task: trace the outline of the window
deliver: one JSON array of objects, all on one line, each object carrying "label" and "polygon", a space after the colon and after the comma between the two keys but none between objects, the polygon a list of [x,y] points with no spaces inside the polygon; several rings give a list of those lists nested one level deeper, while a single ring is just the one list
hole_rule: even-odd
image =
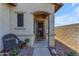
[{"label": "window", "polygon": [[19,27],[23,27],[24,25],[23,17],[24,15],[22,12],[21,14],[17,14],[17,26]]}]

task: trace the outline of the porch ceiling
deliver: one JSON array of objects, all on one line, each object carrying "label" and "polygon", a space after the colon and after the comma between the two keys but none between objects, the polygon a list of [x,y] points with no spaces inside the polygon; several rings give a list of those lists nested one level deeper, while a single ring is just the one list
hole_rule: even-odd
[{"label": "porch ceiling", "polygon": [[48,19],[48,17],[49,13],[42,11],[38,11],[34,13],[33,14],[35,20],[40,22],[41,21],[46,21],[44,20]]}]

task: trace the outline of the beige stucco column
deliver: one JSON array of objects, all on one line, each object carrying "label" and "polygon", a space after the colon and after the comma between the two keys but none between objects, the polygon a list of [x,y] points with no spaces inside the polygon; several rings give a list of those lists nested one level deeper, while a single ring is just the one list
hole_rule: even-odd
[{"label": "beige stucco column", "polygon": [[49,47],[55,48],[53,47],[55,47],[55,43],[54,34],[54,14],[50,14],[49,16],[48,23],[48,37]]}]

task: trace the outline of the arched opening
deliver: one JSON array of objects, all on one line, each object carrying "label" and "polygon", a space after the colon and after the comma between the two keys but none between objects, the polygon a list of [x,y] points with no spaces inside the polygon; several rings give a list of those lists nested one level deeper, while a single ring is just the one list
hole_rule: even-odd
[{"label": "arched opening", "polygon": [[40,41],[41,40],[46,40],[47,38],[48,26],[48,19],[49,13],[42,11],[37,11],[39,12],[35,12],[33,13],[34,21],[34,27],[35,39],[36,40]]},{"label": "arched opening", "polygon": [[42,11],[38,11],[33,13],[34,19],[36,21],[40,21],[38,22],[42,21],[45,21],[48,17],[49,13]]}]

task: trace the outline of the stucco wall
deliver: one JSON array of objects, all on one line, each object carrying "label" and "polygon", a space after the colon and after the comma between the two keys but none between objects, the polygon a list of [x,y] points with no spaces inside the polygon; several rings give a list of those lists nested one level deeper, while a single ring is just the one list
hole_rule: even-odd
[{"label": "stucco wall", "polygon": [[[34,29],[33,25],[34,25],[33,17],[33,13],[39,11],[43,11],[48,13],[53,16],[54,16],[54,11],[53,13],[54,9],[52,5],[48,3],[49,4],[46,4],[42,3],[44,4],[38,3],[34,4],[32,3],[28,4],[30,3],[25,4],[19,3],[21,4],[17,4],[16,6],[13,6],[5,4],[0,4],[0,49],[1,51],[3,46],[2,43],[3,45],[2,40],[2,36],[3,36],[8,33],[13,33],[17,35],[21,40],[23,40],[27,38],[30,38],[31,40],[30,45],[34,45],[33,44],[35,37],[34,33]],[[17,13],[24,13],[24,27],[17,27]],[[53,17],[52,19],[54,20]],[[54,41],[53,39],[52,41]]]},{"label": "stucco wall", "polygon": [[0,4],[0,49],[1,51],[3,46],[2,39],[3,35],[7,34],[7,32],[8,34],[10,30],[9,23],[9,6],[5,4]]},{"label": "stucco wall", "polygon": [[[52,8],[51,4],[17,4],[17,6],[11,9],[10,16],[10,27],[11,25],[10,29],[11,27],[11,32],[18,34],[24,34],[22,35],[27,34],[25,35],[30,34],[35,34],[33,33],[34,29],[33,31],[33,24],[34,26],[33,22],[34,24],[33,20],[34,21],[32,12],[33,13],[39,11],[44,11],[50,13],[52,13],[53,8]],[[19,28],[17,26],[17,13],[24,13],[24,27],[22,28],[23,27]],[[20,29],[22,30],[19,30]]]},{"label": "stucco wall", "polygon": [[79,52],[79,24],[71,24],[73,25],[69,25],[57,27],[55,29],[56,36],[56,40],[57,40],[69,47],[74,50],[78,52]]},{"label": "stucco wall", "polygon": [[[32,39],[31,43],[35,42],[34,41],[33,37],[34,38],[35,37],[34,33],[35,35],[34,30],[34,24],[33,13],[39,11],[43,11],[48,13],[53,14],[53,9],[51,4],[42,4],[38,3],[34,4],[30,3],[32,4],[17,4],[17,6],[15,7],[11,7],[10,11],[11,9],[10,14],[10,31],[15,34],[19,36],[21,36],[21,38],[25,38],[23,39],[21,40],[23,40],[26,38],[30,37],[31,41]],[[24,27],[17,27],[17,13],[24,13]],[[32,43],[32,45],[33,45],[33,44]]]}]

